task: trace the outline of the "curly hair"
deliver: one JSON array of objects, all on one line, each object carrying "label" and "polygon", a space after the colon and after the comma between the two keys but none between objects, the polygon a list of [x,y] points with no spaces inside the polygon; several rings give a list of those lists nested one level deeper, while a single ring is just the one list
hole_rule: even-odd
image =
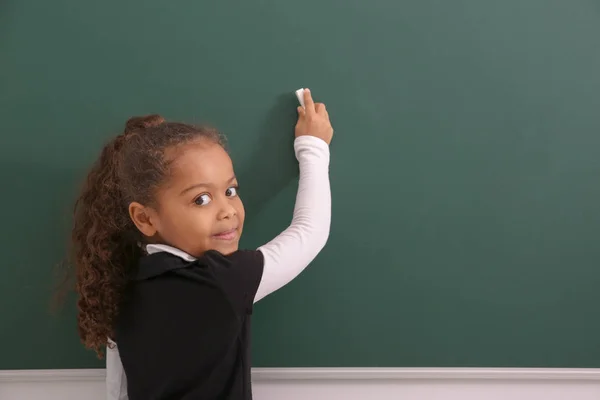
[{"label": "curly hair", "polygon": [[169,178],[169,168],[172,161],[166,158],[166,150],[181,146],[200,139],[209,140],[226,148],[225,138],[215,129],[174,122],[166,122],[161,116],[155,114],[141,117],[133,117],[127,121],[124,132],[113,139],[105,146],[86,178],[74,208],[74,222],[71,234],[71,250],[70,259],[74,269],[75,290],[77,295],[78,331],[83,344],[102,358],[104,349],[109,343],[108,339],[114,337],[114,325],[127,285],[129,276],[144,253],[141,246],[144,242],[144,237],[137,229],[129,215],[128,206],[133,200],[146,205],[154,205],[156,190]]}]

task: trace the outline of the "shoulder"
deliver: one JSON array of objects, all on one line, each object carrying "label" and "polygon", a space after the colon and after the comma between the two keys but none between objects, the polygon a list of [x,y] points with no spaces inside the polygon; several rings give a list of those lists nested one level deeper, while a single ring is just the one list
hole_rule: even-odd
[{"label": "shoulder", "polygon": [[166,302],[178,301],[187,293],[191,296],[212,302],[221,299],[226,299],[238,313],[251,312],[251,305],[262,278],[264,263],[263,253],[259,250],[241,250],[225,255],[213,250],[205,253],[198,259],[189,261],[168,252],[159,252],[145,256],[141,259],[133,277],[132,290],[137,293],[139,297],[159,299]]},{"label": "shoulder", "polygon": [[210,251],[204,254],[203,258],[204,258],[210,263],[215,266],[225,266],[229,267],[242,266],[262,266],[264,259],[263,253],[259,250],[238,250],[230,254],[224,255],[216,251]]},{"label": "shoulder", "polygon": [[167,274],[168,272],[184,268],[189,268],[192,264],[192,263],[183,259],[182,258],[167,252],[159,252],[143,256],[140,260],[132,276],[132,281],[141,281]]},{"label": "shoulder", "polygon": [[203,254],[203,256],[195,260],[190,261],[168,252],[158,252],[142,257],[132,276],[132,281],[141,281],[162,276],[170,275],[170,273],[184,272],[188,271],[205,272],[224,270],[233,270],[246,267],[251,268],[262,269],[264,262],[264,257],[262,252],[258,250],[239,250],[227,255],[222,254],[214,250],[210,250]]}]

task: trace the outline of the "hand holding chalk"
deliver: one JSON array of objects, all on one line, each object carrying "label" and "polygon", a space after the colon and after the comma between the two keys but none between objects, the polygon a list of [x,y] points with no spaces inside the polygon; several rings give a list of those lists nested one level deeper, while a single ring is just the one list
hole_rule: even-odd
[{"label": "hand holding chalk", "polygon": [[[333,134],[333,130],[325,104],[321,103],[314,103],[311,93],[309,89],[299,89],[296,94],[301,105],[298,109],[299,117],[295,129],[295,136],[297,137],[305,135],[317,137],[330,144]],[[303,95],[299,97],[299,91]]]}]

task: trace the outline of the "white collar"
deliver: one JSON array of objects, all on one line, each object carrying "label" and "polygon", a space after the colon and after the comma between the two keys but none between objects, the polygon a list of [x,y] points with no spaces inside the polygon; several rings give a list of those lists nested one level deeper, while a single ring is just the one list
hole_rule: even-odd
[{"label": "white collar", "polygon": [[185,252],[181,250],[171,246],[162,244],[147,244],[146,249],[147,253],[150,254],[161,252],[167,252],[177,256],[189,262],[192,262],[196,260],[196,258]]}]

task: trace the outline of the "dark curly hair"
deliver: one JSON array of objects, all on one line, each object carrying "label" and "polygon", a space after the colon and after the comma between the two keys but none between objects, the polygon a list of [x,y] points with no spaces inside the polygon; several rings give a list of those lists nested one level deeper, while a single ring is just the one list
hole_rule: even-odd
[{"label": "dark curly hair", "polygon": [[143,252],[144,237],[137,229],[129,215],[128,206],[133,200],[146,205],[153,205],[156,190],[169,176],[170,161],[165,155],[167,150],[201,139],[209,140],[226,148],[224,137],[213,128],[196,126],[175,122],[166,122],[161,116],[153,114],[129,119],[123,132],[106,145],[87,176],[74,208],[74,224],[72,228],[70,262],[74,271],[75,289],[77,294],[78,326],[80,338],[86,347],[95,350],[99,358],[103,358],[103,350],[108,344],[108,338],[114,338],[114,325],[128,280],[128,275],[136,265]]}]

